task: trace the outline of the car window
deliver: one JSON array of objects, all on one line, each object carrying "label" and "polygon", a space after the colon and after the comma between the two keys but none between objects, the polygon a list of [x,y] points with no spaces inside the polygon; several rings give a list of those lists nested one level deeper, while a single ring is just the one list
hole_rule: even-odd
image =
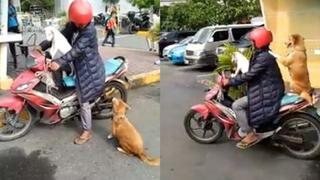
[{"label": "car window", "polygon": [[194,37],[190,36],[180,41],[180,44],[188,44],[191,40],[192,42],[192,38]]},{"label": "car window", "polygon": [[204,28],[202,29],[201,29],[195,34],[193,39],[192,42],[193,43],[202,43],[200,44],[207,42],[208,38],[209,36],[210,38],[210,35],[213,29],[209,28]]},{"label": "car window", "polygon": [[178,35],[178,39],[183,39],[189,36],[191,36],[195,34],[196,33],[190,32],[180,32]]},{"label": "car window", "polygon": [[176,32],[167,32],[169,33],[165,33],[162,37],[161,39],[164,39],[165,38],[169,40],[174,40],[176,37]]},{"label": "car window", "polygon": [[234,28],[231,30],[234,38],[234,40],[238,40],[242,37],[248,32],[254,28],[251,27],[249,28]]},{"label": "car window", "polygon": [[226,30],[224,31],[216,31],[213,36],[215,42],[216,41],[220,41],[227,40],[229,38],[228,31]]}]

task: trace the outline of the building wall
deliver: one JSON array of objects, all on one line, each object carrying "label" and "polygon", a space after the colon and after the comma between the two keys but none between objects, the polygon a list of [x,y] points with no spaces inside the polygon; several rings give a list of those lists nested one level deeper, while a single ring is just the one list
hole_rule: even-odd
[{"label": "building wall", "polygon": [[[290,34],[295,33],[301,34],[305,39],[305,43],[307,51],[308,61],[308,67],[312,86],[320,89],[320,56],[316,50],[319,49],[320,51],[320,0],[260,0],[265,21],[267,28],[273,32],[274,37],[274,41],[271,46],[272,50],[281,55],[287,55],[287,50],[284,44]],[[285,80],[289,80],[288,71],[280,65]]]}]

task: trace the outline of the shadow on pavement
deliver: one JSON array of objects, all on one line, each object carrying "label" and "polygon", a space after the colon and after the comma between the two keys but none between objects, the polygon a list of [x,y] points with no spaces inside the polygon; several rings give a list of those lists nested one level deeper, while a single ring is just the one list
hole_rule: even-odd
[{"label": "shadow on pavement", "polygon": [[54,176],[57,168],[57,166],[51,163],[49,159],[45,157],[41,157],[41,151],[37,150],[32,152],[28,155],[23,151],[25,150],[15,147],[0,151],[0,179],[11,180],[55,180]]}]

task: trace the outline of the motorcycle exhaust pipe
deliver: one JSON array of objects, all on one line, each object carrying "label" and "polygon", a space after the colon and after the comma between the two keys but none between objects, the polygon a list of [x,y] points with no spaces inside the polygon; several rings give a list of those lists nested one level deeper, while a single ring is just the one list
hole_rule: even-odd
[{"label": "motorcycle exhaust pipe", "polygon": [[287,142],[295,144],[303,144],[304,140],[303,142],[303,138],[299,137],[295,137],[287,135],[276,135],[271,139],[278,141]]}]

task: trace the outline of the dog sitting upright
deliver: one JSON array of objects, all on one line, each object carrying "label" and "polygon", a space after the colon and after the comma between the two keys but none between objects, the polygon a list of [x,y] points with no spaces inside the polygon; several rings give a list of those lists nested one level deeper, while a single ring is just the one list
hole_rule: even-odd
[{"label": "dog sitting upright", "polygon": [[134,126],[130,123],[126,116],[126,110],[130,108],[126,103],[119,99],[115,98],[112,99],[113,107],[113,112],[112,131],[112,135],[107,136],[109,140],[113,137],[114,137],[118,140],[119,146],[117,150],[128,155],[134,155],[141,159],[144,163],[145,162],[150,165],[155,166],[159,166],[160,164],[160,159],[158,158],[152,158],[146,155],[143,144],[143,140],[141,136]]},{"label": "dog sitting upright", "polygon": [[275,55],[279,60],[280,63],[288,68],[291,79],[290,83],[290,87],[291,91],[298,94],[309,103],[312,104],[314,103],[313,97],[311,95],[313,90],[309,79],[309,73],[307,67],[307,58],[306,49],[304,43],[304,39],[301,35],[297,34],[294,34],[290,35],[288,40],[285,44],[287,47],[289,51],[287,56],[286,57],[282,57],[277,55]]}]

